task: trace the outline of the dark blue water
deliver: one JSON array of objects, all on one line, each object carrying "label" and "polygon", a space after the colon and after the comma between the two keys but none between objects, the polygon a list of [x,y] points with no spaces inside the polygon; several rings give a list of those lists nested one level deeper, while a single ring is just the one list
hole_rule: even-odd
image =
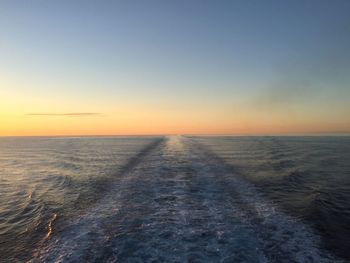
[{"label": "dark blue water", "polygon": [[1,138],[0,144],[0,262],[151,262],[341,262],[350,260],[349,228],[350,218],[350,137],[195,137],[172,136],[166,137],[32,138]]},{"label": "dark blue water", "polygon": [[314,232],[321,236],[323,245],[339,255],[350,261],[350,137],[207,137],[195,139],[205,146],[207,151],[212,151],[233,168],[235,172],[256,186],[260,192],[281,209],[313,227]]}]

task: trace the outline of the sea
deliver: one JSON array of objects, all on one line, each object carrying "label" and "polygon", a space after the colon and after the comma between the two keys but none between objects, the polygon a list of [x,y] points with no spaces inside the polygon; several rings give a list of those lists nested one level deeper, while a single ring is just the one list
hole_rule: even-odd
[{"label": "sea", "polygon": [[179,136],[33,137],[0,137],[0,262],[224,262],[350,262],[350,136]]}]

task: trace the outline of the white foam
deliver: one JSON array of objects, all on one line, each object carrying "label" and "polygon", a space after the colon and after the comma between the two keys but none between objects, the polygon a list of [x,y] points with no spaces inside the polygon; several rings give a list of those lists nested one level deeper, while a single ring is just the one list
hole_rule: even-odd
[{"label": "white foam", "polygon": [[102,258],[107,245],[109,250],[108,260],[112,262],[123,259],[126,255],[131,259],[146,261],[156,260],[170,262],[189,261],[193,259],[204,262],[209,262],[217,260],[231,262],[336,262],[335,258],[321,249],[318,238],[311,229],[300,221],[280,211],[270,202],[260,194],[254,186],[233,174],[222,162],[192,141],[182,137],[172,137],[166,143],[154,148],[142,160],[131,167],[96,206],[88,210],[77,219],[67,223],[60,233],[53,232],[49,241],[36,256],[34,260],[50,262],[77,262],[86,260],[89,254],[91,262]]}]

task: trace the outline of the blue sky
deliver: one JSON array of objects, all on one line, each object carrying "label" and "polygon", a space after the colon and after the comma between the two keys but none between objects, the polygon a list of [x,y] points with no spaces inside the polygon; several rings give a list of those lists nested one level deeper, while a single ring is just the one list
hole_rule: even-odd
[{"label": "blue sky", "polygon": [[[91,111],[86,105],[92,105],[94,111],[112,114],[121,103],[125,107],[166,112],[170,109],[185,107],[190,111],[195,108],[209,111],[203,117],[222,108],[221,114],[240,111],[248,112],[251,119],[258,118],[261,111],[271,115],[271,124],[283,118],[273,119],[277,112],[293,115],[294,126],[315,119],[320,124],[328,125],[336,118],[340,131],[348,128],[350,123],[346,118],[350,111],[348,106],[350,75],[350,2],[345,0],[325,1],[130,1],[1,1],[0,6],[0,69],[3,75],[1,88],[6,100],[13,100],[12,106],[31,95],[36,101],[41,99],[62,105],[62,101],[67,101],[68,108],[60,111]],[[23,111],[27,114],[31,108],[29,103]],[[43,106],[40,111],[51,112]],[[325,115],[325,107],[330,110]]]}]

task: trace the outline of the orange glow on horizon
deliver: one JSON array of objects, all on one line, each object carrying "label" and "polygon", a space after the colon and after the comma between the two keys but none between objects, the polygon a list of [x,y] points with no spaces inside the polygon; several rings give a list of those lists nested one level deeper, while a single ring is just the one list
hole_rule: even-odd
[{"label": "orange glow on horizon", "polygon": [[159,114],[157,115],[147,114],[142,116],[134,115],[125,116],[85,117],[57,116],[23,116],[15,118],[2,118],[2,124],[0,128],[0,136],[43,136],[100,135],[153,135],[176,134],[221,135],[262,135],[285,134],[332,133],[346,133],[350,131],[349,125],[343,124],[321,123],[323,122],[313,123],[302,122],[296,123],[294,121],[284,122],[278,120],[270,121],[236,118],[228,119],[200,118],[192,116],[181,118],[181,116],[170,116]]},{"label": "orange glow on horizon", "polygon": [[345,134],[350,134],[350,124],[344,116],[348,116],[348,109],[333,107],[331,111],[320,105],[307,105],[294,111],[271,108],[266,109],[244,102],[221,101],[221,102],[184,100],[180,102],[176,100],[148,101],[134,99],[114,101],[102,100],[103,102],[91,98],[81,99],[70,97],[53,98],[45,96],[41,97],[23,93],[14,94],[3,88],[0,92],[0,136],[60,136],[83,135],[159,135],[163,134],[236,135],[311,134]]}]

